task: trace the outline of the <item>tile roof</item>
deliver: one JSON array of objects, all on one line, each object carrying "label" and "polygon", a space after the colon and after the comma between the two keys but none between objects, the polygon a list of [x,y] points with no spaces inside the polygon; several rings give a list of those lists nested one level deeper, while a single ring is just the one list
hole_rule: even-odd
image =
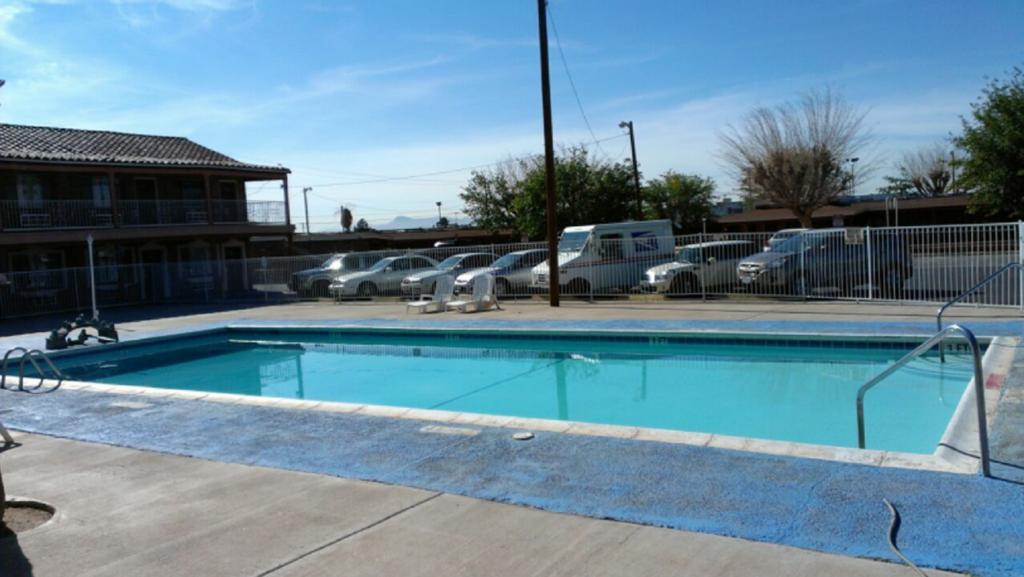
[{"label": "tile roof", "polygon": [[244,163],[182,137],[159,136],[103,131],[7,124],[0,124],[0,161],[15,161],[104,164],[163,167],[213,168],[264,172],[289,172],[285,167]]}]

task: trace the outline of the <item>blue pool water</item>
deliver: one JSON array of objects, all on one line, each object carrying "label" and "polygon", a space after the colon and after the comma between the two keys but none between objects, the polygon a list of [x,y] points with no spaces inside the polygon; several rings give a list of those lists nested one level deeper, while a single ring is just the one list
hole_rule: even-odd
[{"label": "blue pool water", "polygon": [[[92,352],[62,360],[62,367],[75,379],[95,382],[432,409],[661,428],[850,447],[856,447],[855,395],[858,387],[912,348],[909,343],[641,337],[589,338],[397,332],[386,333],[265,330],[233,330],[220,333]],[[868,393],[865,406],[868,448],[921,453],[933,453],[970,378],[970,364],[954,355],[943,365],[934,357],[919,358]]]}]

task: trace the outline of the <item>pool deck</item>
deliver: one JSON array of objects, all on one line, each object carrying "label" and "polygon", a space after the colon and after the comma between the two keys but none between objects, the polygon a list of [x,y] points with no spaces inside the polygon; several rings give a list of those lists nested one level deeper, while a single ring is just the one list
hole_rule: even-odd
[{"label": "pool deck", "polygon": [[4,577],[97,576],[325,576],[480,576],[522,577],[544,575],[734,577],[788,576],[793,577],[883,577],[910,573],[906,568],[885,563],[749,541],[548,512],[426,490],[197,459],[18,433],[22,446],[2,455],[8,489],[58,505],[57,519],[16,539],[0,540],[0,572]]},{"label": "pool deck", "polygon": [[[466,426],[447,431],[416,420],[342,413],[69,390],[43,396],[0,392],[11,412],[1,415],[9,427],[88,443],[28,435],[24,445],[0,456],[10,494],[41,498],[69,511],[112,503],[115,509],[99,517],[76,516],[23,536],[20,546],[37,565],[36,575],[60,575],[57,552],[67,544],[111,548],[103,536],[124,518],[138,531],[141,522],[129,515],[147,515],[144,534],[158,540],[178,524],[196,522],[200,527],[182,535],[183,544],[199,544],[178,567],[168,546],[145,545],[81,567],[79,574],[130,574],[129,566],[146,575],[189,566],[206,556],[223,555],[200,574],[261,575],[295,555],[304,555],[273,574],[334,574],[341,566],[355,574],[597,574],[848,575],[901,574],[906,568],[786,548],[791,547],[864,558],[895,560],[884,540],[890,520],[882,499],[889,498],[901,512],[900,546],[920,565],[994,576],[1024,575],[1024,362],[1018,361],[1000,389],[1000,409],[993,427],[994,480],[968,475],[869,466],[632,439],[540,432],[533,441],[515,442],[510,427]],[[570,303],[556,311],[538,304],[509,304],[504,311],[474,315],[405,315],[402,304],[296,304],[119,324],[124,339],[234,324],[321,324],[350,326],[618,330],[735,330],[889,335],[933,333],[935,307],[773,302]],[[197,489],[221,466],[244,488],[247,476],[301,475],[333,488],[295,489],[285,497],[252,493],[261,506],[258,524],[223,482],[210,498]],[[351,526],[324,521],[362,487],[383,487],[366,481],[384,482],[394,492],[415,492]],[[962,321],[980,335],[1021,335],[1023,324],[1016,310],[962,308],[947,316],[947,322]],[[217,508],[221,498],[235,503],[235,513],[252,525],[241,545],[231,522],[201,521],[171,507],[174,503],[193,513],[204,505]],[[331,536],[318,534],[284,552],[272,546],[282,536],[264,523],[268,519],[282,522],[296,537],[328,527]],[[117,483],[103,482],[104,466],[125,459],[108,474],[136,481],[121,498]],[[41,343],[41,333],[2,338],[4,346]],[[144,465],[149,459],[174,461],[163,475]],[[150,516],[138,504],[164,501]],[[228,535],[214,538],[211,528],[223,526]],[[154,488],[136,487],[140,479],[153,479]],[[372,500],[356,496],[356,509]],[[131,447],[144,453],[89,443]],[[321,474],[268,471],[264,467]],[[476,500],[529,506],[540,511]],[[680,529],[668,531],[623,523]]]}]

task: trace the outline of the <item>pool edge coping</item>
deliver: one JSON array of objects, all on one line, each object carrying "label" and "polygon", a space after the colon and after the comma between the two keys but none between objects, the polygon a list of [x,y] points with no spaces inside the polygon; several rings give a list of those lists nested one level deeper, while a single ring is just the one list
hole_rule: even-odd
[{"label": "pool edge coping", "polygon": [[[469,425],[659,442],[864,465],[964,474],[977,473],[981,466],[978,458],[962,452],[978,451],[977,425],[971,421],[974,392],[971,378],[934,453],[926,454],[853,448],[668,429],[509,416],[382,405],[269,397],[65,380],[59,386],[71,390],[193,400],[300,410],[307,410],[426,421],[454,425]],[[451,332],[468,333],[499,332],[545,333],[555,335],[610,335],[654,336],[721,335],[725,339],[739,336],[758,339],[802,339],[810,337],[839,337],[846,340],[897,341],[920,340],[922,335],[902,334],[875,335],[863,333],[846,334],[803,332],[768,333],[763,331],[732,331],[708,329],[571,329],[491,327],[470,328],[389,326],[378,327],[346,324],[321,324],[311,321],[303,324],[275,323],[227,323],[144,336],[115,344],[128,347],[188,336],[208,335],[236,330],[277,329],[303,331],[340,330],[359,332]],[[997,378],[1000,383],[1012,364],[1015,346],[1004,346],[1003,342],[1020,343],[1017,337],[982,337],[989,345],[982,361],[990,380],[995,374],[990,367],[997,365],[1005,371]],[[986,414],[990,423],[998,403],[998,395],[989,393],[986,397]],[[59,356],[71,357],[97,350],[90,347],[59,352]],[[993,344],[1002,345],[1006,350],[997,363],[990,358],[995,356]],[[47,380],[43,384],[55,385],[57,381]]]}]

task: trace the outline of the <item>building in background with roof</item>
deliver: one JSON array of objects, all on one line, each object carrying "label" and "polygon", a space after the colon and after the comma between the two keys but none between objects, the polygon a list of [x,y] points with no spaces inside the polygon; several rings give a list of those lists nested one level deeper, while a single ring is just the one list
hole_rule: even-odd
[{"label": "building in background with roof", "polygon": [[[81,293],[79,276],[66,271],[88,264],[87,237],[93,236],[97,294],[103,302],[112,303],[121,299],[155,301],[183,296],[171,293],[192,292],[217,295],[245,290],[249,283],[245,266],[231,266],[232,262],[246,259],[252,240],[267,237],[290,239],[293,232],[287,195],[288,168],[244,163],[185,138],[75,129],[0,124],[0,271],[9,279],[4,290],[15,290],[25,298],[65,300]],[[282,200],[248,200],[245,184],[253,182],[279,183]],[[171,277],[188,282],[167,282]]]}]

